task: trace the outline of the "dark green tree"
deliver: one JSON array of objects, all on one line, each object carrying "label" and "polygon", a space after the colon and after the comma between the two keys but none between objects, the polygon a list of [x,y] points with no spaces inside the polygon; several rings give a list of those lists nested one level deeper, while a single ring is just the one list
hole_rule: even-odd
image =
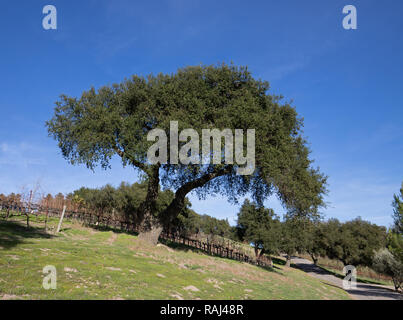
[{"label": "dark green tree", "polygon": [[228,237],[230,236],[231,228],[229,223],[228,220],[224,219],[218,219],[214,217],[212,217],[208,215],[201,215],[200,218],[200,228],[199,226],[200,231],[207,235],[210,235],[224,237]]},{"label": "dark green tree", "polygon": [[[145,77],[135,76],[120,83],[84,92],[79,98],[62,95],[56,105],[53,118],[46,123],[49,134],[56,139],[64,157],[72,164],[84,164],[91,169],[98,165],[105,169],[110,167],[110,160],[115,156],[120,157],[123,165],[129,165],[141,172],[147,181],[146,197],[135,213],[142,220],[140,238],[156,243],[164,224],[177,217],[185,205],[187,193],[195,191],[201,199],[209,194],[222,194],[235,204],[240,196],[250,194],[258,204],[275,192],[286,208],[298,208],[297,215],[316,214],[319,207],[323,206],[323,195],[326,191],[326,178],[317,168],[313,168],[306,142],[301,135],[302,119],[298,118],[296,110],[288,103],[282,103],[282,97],[270,94],[268,82],[254,79],[246,67],[222,64],[217,66],[197,66],[180,69],[174,74],[167,75],[161,74]],[[249,175],[238,175],[239,165],[227,163],[203,165],[187,164],[176,164],[168,151],[167,162],[154,164],[147,160],[147,152],[154,143],[147,140],[148,133],[157,128],[169,133],[171,121],[179,121],[178,128],[179,132],[186,128],[191,128],[197,131],[201,138],[203,129],[241,129],[246,133],[248,129],[254,129],[256,134],[255,151],[255,171]],[[162,213],[156,209],[160,183],[166,188],[175,190],[173,199]],[[213,144],[210,145],[210,158],[214,155]],[[188,142],[179,141],[179,149]]]},{"label": "dark green tree", "polygon": [[394,199],[392,203],[393,211],[394,227],[389,231],[387,241],[387,249],[385,249],[378,251],[374,260],[374,265],[375,269],[392,277],[396,290],[403,289],[402,284],[403,286],[403,183],[400,191],[400,195],[394,195]]},{"label": "dark green tree", "polygon": [[326,237],[325,241],[326,245],[326,255],[332,259],[337,259],[345,265],[353,265],[357,267],[358,265],[368,266],[372,266],[372,259],[375,251],[385,247],[387,234],[386,232],[386,228],[378,226],[369,222],[364,221],[360,218],[355,219],[341,224],[337,219],[333,219],[327,222],[324,227],[324,233]]},{"label": "dark green tree", "polygon": [[272,209],[268,209],[251,202],[246,198],[238,214],[237,224],[238,232],[242,241],[246,241],[253,245],[255,251],[256,259],[260,260],[265,253],[270,259],[270,255],[277,253],[278,249],[278,245],[280,228],[280,221]]},{"label": "dark green tree", "polygon": [[[389,232],[388,239],[388,248],[395,257],[396,260],[399,261],[401,266],[403,265],[403,182],[400,191],[400,195],[394,195],[394,199],[392,204],[394,210],[393,214],[394,224],[394,228]],[[403,270],[401,272],[403,275]]]},{"label": "dark green tree", "polygon": [[323,224],[322,222],[316,221],[313,222],[309,220],[306,224],[306,229],[304,235],[306,242],[305,247],[305,251],[309,254],[315,265],[318,263],[318,259],[322,256],[322,257],[326,256],[326,235],[324,231]]},{"label": "dark green tree", "polygon": [[401,260],[400,260],[392,253],[386,248],[382,248],[377,251],[376,252],[373,259],[373,268],[378,272],[382,273],[391,277],[394,283],[395,289],[397,291],[402,288],[403,282],[403,264]]},{"label": "dark green tree", "polygon": [[394,228],[395,233],[398,233],[403,234],[403,182],[400,189],[400,194],[396,195],[395,193],[394,198],[392,204],[393,208]]},{"label": "dark green tree", "polygon": [[306,251],[308,247],[308,241],[309,227],[310,221],[306,218],[294,216],[293,214],[287,214],[284,220],[281,225],[280,247],[280,251],[286,254],[286,266],[290,267],[291,263],[291,259],[297,252],[301,253]]},{"label": "dark green tree", "polygon": [[171,221],[169,227],[168,225],[168,230],[172,232],[179,232],[180,235],[184,236],[189,237],[193,235],[199,234],[201,230],[201,216],[191,209],[189,208],[186,210],[182,210],[181,214],[179,214],[176,218]]}]

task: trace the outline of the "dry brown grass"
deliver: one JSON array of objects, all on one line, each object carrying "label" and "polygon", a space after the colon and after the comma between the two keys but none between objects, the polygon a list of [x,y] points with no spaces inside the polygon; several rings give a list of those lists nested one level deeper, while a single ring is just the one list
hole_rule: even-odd
[{"label": "dry brown grass", "polygon": [[[368,267],[357,266],[357,276],[361,278],[365,278],[370,279],[375,281],[386,282],[392,282],[391,278],[385,275],[379,273]],[[318,260],[318,265],[323,267],[329,269],[342,273],[344,266],[340,261],[327,258],[328,257],[320,257]],[[311,256],[304,254],[300,254],[300,256],[308,260],[312,261]]]}]

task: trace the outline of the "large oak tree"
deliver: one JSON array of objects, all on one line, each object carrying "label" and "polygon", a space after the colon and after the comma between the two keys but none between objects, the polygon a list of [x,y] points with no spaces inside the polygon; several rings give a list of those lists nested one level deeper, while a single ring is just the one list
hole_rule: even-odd
[{"label": "large oak tree", "polygon": [[[317,168],[313,168],[306,142],[302,135],[302,119],[298,117],[296,110],[279,96],[269,93],[269,84],[265,81],[254,79],[246,67],[222,64],[215,66],[195,66],[179,69],[175,74],[161,74],[144,77],[136,75],[120,83],[86,91],[79,97],[61,96],[56,105],[54,115],[46,124],[50,135],[56,139],[64,157],[73,164],[84,164],[91,169],[98,165],[109,169],[111,157],[120,156],[123,166],[129,165],[140,171],[147,178],[148,184],[146,199],[138,209],[142,218],[140,237],[155,243],[164,225],[176,217],[184,206],[186,196],[193,190],[202,198],[209,194],[222,194],[235,204],[239,197],[249,194],[259,204],[272,194],[277,194],[287,209],[293,210],[299,215],[315,214],[323,204],[323,195],[326,191],[326,178]],[[155,142],[147,141],[147,134],[157,127],[169,133],[170,121],[178,121],[179,131],[188,128],[196,130],[201,138],[203,129],[243,129],[245,133],[249,129],[255,129],[256,138],[255,149],[256,170],[250,175],[237,175],[237,164],[171,164],[169,151],[167,163],[152,164],[147,158],[147,151]],[[172,201],[162,213],[157,214],[155,209],[160,185],[176,191]]]}]

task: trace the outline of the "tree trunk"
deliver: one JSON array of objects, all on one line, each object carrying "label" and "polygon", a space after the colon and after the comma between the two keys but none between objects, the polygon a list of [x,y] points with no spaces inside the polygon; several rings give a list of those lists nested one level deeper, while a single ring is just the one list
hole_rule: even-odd
[{"label": "tree trunk", "polygon": [[254,249],[255,251],[256,260],[259,262],[262,258],[264,251],[264,249],[261,249],[258,247],[256,245]]},{"label": "tree trunk", "polygon": [[317,256],[316,258],[314,254],[310,254],[311,257],[314,263],[314,265],[317,265],[318,261],[318,260]]},{"label": "tree trunk", "polygon": [[399,279],[395,276],[396,277],[392,277],[393,283],[394,283],[395,291],[398,292],[399,292],[399,287],[400,289],[401,285],[400,279]]},{"label": "tree trunk", "polygon": [[160,235],[163,230],[163,228],[161,225],[157,224],[153,224],[147,229],[140,232],[138,238],[144,241],[153,245],[156,245],[158,242]]},{"label": "tree trunk", "polygon": [[287,255],[286,260],[286,264],[285,265],[286,267],[290,267],[291,265],[291,256],[289,255]]},{"label": "tree trunk", "polygon": [[269,266],[273,268],[273,264],[272,259],[270,255],[267,255],[267,259],[268,259]]},{"label": "tree trunk", "polygon": [[154,245],[158,244],[158,239],[163,229],[163,225],[158,217],[157,218],[154,214],[156,210],[156,203],[158,195],[159,189],[159,165],[155,165],[152,170],[152,174],[149,177],[146,200],[140,205],[138,213],[140,221],[139,228],[139,239],[140,239]]},{"label": "tree trunk", "polygon": [[222,176],[231,172],[233,166],[229,166],[210,173],[208,173],[194,180],[188,182],[181,186],[175,193],[175,197],[166,209],[160,214],[161,220],[160,222],[164,225],[168,225],[173,219],[177,217],[185,205],[185,199],[187,194],[193,190],[197,188],[201,187],[210,181],[217,177]]},{"label": "tree trunk", "polygon": [[232,170],[232,166],[227,167],[218,170],[214,172],[208,173],[201,177],[192,181],[186,183],[177,190],[175,194],[175,197],[165,210],[157,218],[152,214],[155,212],[159,186],[159,165],[155,165],[152,170],[151,174],[149,174],[149,182],[146,200],[140,205],[139,212],[141,219],[139,234],[139,238],[156,245],[159,236],[162,231],[164,226],[168,225],[174,218],[178,216],[182,209],[184,208],[186,195],[191,191],[202,186],[216,177],[224,175],[228,173]]}]

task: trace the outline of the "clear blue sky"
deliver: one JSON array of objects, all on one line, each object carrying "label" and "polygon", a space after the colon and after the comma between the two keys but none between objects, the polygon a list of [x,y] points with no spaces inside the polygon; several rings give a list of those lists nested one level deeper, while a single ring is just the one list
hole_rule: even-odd
[{"label": "clear blue sky", "polygon": [[[254,76],[270,81],[273,92],[282,94],[295,105],[299,114],[305,118],[304,134],[308,138],[316,163],[329,177],[329,207],[323,211],[326,217],[336,217],[343,221],[360,216],[375,223],[387,226],[391,225],[391,202],[403,179],[403,61],[403,2],[394,0],[380,1],[371,0],[263,1],[198,1],[186,0],[164,1],[95,0],[81,1],[57,1],[16,0],[2,2],[0,6],[0,111],[0,193],[18,192],[23,186],[30,186],[39,181],[45,191],[66,193],[82,186],[95,187],[110,183],[116,185],[121,181],[135,182],[137,178],[131,168],[122,169],[118,159],[114,160],[112,170],[91,172],[84,167],[73,167],[62,158],[55,141],[48,137],[43,123],[52,116],[54,104],[61,93],[76,96],[86,89],[120,81],[131,75],[175,71],[178,67],[231,61],[239,65],[248,65]],[[195,211],[234,221],[239,207],[227,204],[225,199],[212,197],[203,202],[192,198]],[[42,27],[42,8],[49,3],[55,5],[58,11],[58,30],[45,31]],[[342,26],[342,8],[348,4],[356,5],[358,15],[358,30],[345,30]],[[279,214],[283,213],[277,199],[269,199],[266,204],[276,209]]]}]

